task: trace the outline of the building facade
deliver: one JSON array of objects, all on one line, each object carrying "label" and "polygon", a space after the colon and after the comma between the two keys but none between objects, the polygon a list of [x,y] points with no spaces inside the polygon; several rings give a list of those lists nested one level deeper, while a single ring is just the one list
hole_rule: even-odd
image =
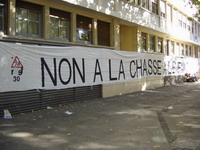
[{"label": "building facade", "polygon": [[[194,19],[191,19],[196,10],[189,5],[187,1],[181,0],[91,0],[0,0],[0,37],[2,42],[55,46],[75,46],[134,52],[151,54],[157,56],[164,55],[162,56],[175,57],[181,59],[185,58],[198,59],[200,50],[200,23]],[[70,101],[74,101],[83,99],[114,96],[147,89],[150,88],[160,87],[171,82],[172,75],[169,74],[164,77],[149,77],[134,81],[118,82],[114,83],[83,87],[73,88],[58,90],[35,90],[16,92],[4,92],[0,93],[2,109],[10,109],[17,113],[17,112],[33,110],[44,108],[48,105],[60,104],[64,104]],[[25,97],[31,100],[25,101],[26,105],[19,105],[24,101],[17,100],[16,97]],[[15,102],[15,105],[11,104]],[[91,95],[87,93],[92,93]]]}]

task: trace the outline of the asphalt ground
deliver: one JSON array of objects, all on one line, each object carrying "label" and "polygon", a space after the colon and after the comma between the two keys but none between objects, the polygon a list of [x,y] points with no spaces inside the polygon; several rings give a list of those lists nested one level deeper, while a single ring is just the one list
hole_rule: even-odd
[{"label": "asphalt ground", "polygon": [[86,100],[88,101],[79,102],[30,113],[15,115],[10,119],[0,118],[0,150],[200,150],[200,83],[183,83],[178,85],[166,86],[161,88],[148,90],[141,92],[137,92],[125,95],[102,99]]}]

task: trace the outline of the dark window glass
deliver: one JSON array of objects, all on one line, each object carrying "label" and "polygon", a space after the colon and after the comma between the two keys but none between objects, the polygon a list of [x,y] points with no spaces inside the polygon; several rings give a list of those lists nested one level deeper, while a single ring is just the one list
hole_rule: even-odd
[{"label": "dark window glass", "polygon": [[77,35],[77,42],[87,44],[92,44],[92,19],[90,18],[78,15],[77,16],[77,31],[76,29]]},{"label": "dark window glass", "polygon": [[150,35],[149,37],[150,47],[150,51],[155,52],[155,36],[154,35]]},{"label": "dark window glass", "polygon": [[4,27],[5,17],[4,19],[5,13],[4,15],[5,11],[5,4],[4,0],[0,0],[0,31],[4,31]]},{"label": "dark window glass", "polygon": [[98,20],[97,24],[98,38],[98,45],[109,46],[110,46],[110,23],[105,22]]},{"label": "dark window glass", "polygon": [[41,21],[40,16],[41,18],[41,6],[40,6],[33,4],[28,3],[19,1],[17,1],[16,18],[16,34],[19,35],[35,37],[40,37],[41,35]]},{"label": "dark window glass", "polygon": [[50,37],[53,39],[65,40],[70,41],[70,13],[65,12],[53,9],[50,9],[50,29],[51,27]]},{"label": "dark window glass", "polygon": [[158,38],[158,51],[159,53],[163,53],[163,39],[162,38]]},{"label": "dark window glass", "polygon": [[141,50],[143,51],[147,51],[147,34],[142,32],[141,35]]}]

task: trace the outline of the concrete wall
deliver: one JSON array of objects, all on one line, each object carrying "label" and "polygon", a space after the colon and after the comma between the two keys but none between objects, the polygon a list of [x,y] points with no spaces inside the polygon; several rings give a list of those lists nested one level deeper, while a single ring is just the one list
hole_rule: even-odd
[{"label": "concrete wall", "polygon": [[115,96],[120,95],[126,94],[139,91],[143,91],[147,89],[157,88],[160,87],[164,86],[164,78],[162,77],[147,77],[149,78],[145,78],[134,81],[123,82],[110,84],[106,84],[102,85],[102,95],[104,98],[107,97]]},{"label": "concrete wall", "polygon": [[129,26],[121,25],[120,28],[120,38],[121,48],[120,48],[121,50],[130,51],[137,51],[137,29],[138,28]]}]

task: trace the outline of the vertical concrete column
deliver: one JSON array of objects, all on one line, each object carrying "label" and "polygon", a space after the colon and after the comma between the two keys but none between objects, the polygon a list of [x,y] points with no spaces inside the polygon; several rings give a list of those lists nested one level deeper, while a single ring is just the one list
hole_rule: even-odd
[{"label": "vertical concrete column", "polygon": [[195,48],[196,47],[192,46],[191,47],[192,53],[191,51],[192,55],[191,53],[192,57],[196,58],[195,57]]},{"label": "vertical concrete column", "polygon": [[177,44],[174,40],[174,55],[177,56],[178,54],[178,49]]},{"label": "vertical concrete column", "polygon": [[151,0],[149,2],[149,9],[152,13],[152,4]]},{"label": "vertical concrete column", "polygon": [[158,38],[159,37],[155,36],[155,52],[158,52]]},{"label": "vertical concrete column", "polygon": [[162,38],[162,52],[160,52],[164,54],[165,52],[165,40],[166,39]]},{"label": "vertical concrete column", "polygon": [[74,43],[77,41],[76,36],[76,30],[77,26],[76,19],[76,13],[72,12],[71,15],[71,42],[75,42]]},{"label": "vertical concrete column", "polygon": [[120,26],[119,21],[115,20],[113,20],[113,22],[111,24],[111,46],[115,48],[113,49],[120,50]]},{"label": "vertical concrete column", "polygon": [[[97,27],[97,20],[98,19],[94,18],[92,20],[92,37],[93,41],[92,39],[93,42],[92,42],[94,45],[98,45],[98,41],[97,36],[98,38]],[[103,34],[103,33],[102,32],[102,34]]]},{"label": "vertical concrete column", "polygon": [[16,0],[8,0],[8,35],[15,36],[16,24]]},{"label": "vertical concrete column", "polygon": [[141,50],[142,44],[141,45],[142,38],[142,34],[141,30],[138,30],[137,33],[137,47],[136,45],[137,49],[137,52],[142,52],[142,48]]},{"label": "vertical concrete column", "polygon": [[43,6],[43,28],[42,26],[43,32],[43,38],[46,39],[50,39],[50,10],[49,6],[45,6],[47,5]]},{"label": "vertical concrete column", "polygon": [[167,41],[168,47],[168,53],[169,55],[173,55],[171,51],[171,40],[169,40]]},{"label": "vertical concrete column", "polygon": [[114,0],[114,11],[118,11],[119,9],[119,0]]},{"label": "vertical concrete column", "polygon": [[161,12],[160,5],[160,0],[156,1],[159,3],[157,3],[158,7],[158,15],[161,16]]}]

